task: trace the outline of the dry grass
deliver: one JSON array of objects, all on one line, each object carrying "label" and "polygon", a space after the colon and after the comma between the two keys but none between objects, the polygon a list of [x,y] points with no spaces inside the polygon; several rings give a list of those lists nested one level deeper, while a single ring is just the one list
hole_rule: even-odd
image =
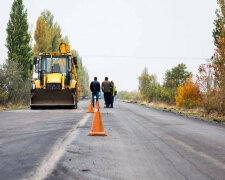
[{"label": "dry grass", "polygon": [[203,108],[198,108],[190,109],[180,108],[182,109],[175,108],[177,107],[173,105],[169,105],[165,103],[161,102],[153,102],[149,103],[145,101],[124,100],[123,100],[121,100],[121,101],[129,103],[135,103],[149,107],[151,107],[157,109],[174,113],[186,116],[193,118],[195,118],[208,121],[220,123],[225,124],[225,116],[219,115],[219,114],[215,112],[213,113],[207,114]]},{"label": "dry grass", "polygon": [[20,104],[15,104],[9,103],[5,105],[3,106],[4,105],[0,105],[0,111],[12,110],[23,109],[28,108],[28,105]]}]

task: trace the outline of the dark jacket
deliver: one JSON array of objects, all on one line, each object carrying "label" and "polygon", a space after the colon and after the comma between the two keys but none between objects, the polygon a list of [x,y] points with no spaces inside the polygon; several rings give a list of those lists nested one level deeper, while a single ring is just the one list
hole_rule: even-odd
[{"label": "dark jacket", "polygon": [[100,92],[100,83],[97,81],[92,81],[90,85],[90,88],[91,92]]},{"label": "dark jacket", "polygon": [[108,81],[103,81],[102,84],[102,91],[105,93],[110,93],[111,91],[110,92],[111,83]]}]

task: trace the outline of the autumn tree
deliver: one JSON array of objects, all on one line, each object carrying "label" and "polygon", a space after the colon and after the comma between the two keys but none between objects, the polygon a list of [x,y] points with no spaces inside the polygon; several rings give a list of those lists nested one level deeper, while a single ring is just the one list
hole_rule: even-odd
[{"label": "autumn tree", "polygon": [[180,63],[182,64],[179,64],[170,70],[167,70],[166,73],[164,81],[164,85],[163,85],[165,89],[166,90],[168,95],[168,99],[170,103],[175,103],[175,97],[178,86],[183,84],[187,78],[191,76],[192,74],[191,72],[187,71],[187,68],[185,64],[184,63]]},{"label": "autumn tree", "polygon": [[216,19],[214,22],[215,28],[213,31],[213,33],[214,43],[216,47],[215,52],[214,58],[213,60],[215,72],[215,76],[219,87],[218,94],[220,96],[219,100],[220,99],[218,110],[220,113],[225,114],[225,1],[223,0],[218,0],[217,2],[219,6],[219,9],[216,10]]},{"label": "autumn tree", "polygon": [[48,52],[54,52],[58,51],[59,46],[62,41],[61,29],[57,22],[54,22],[54,17],[52,13],[51,15],[51,12],[47,10],[44,10],[41,14],[37,21],[36,26],[34,37],[36,43],[35,44],[33,50],[36,56],[41,52],[45,51]]},{"label": "autumn tree", "polygon": [[47,29],[48,28],[46,23],[45,22],[42,18],[38,18],[36,25],[36,29],[34,34],[34,38],[36,42],[34,46],[33,50],[35,54],[35,56],[38,56],[40,52],[42,52],[47,51],[48,47],[48,42],[47,38],[48,34]]},{"label": "autumn tree", "polygon": [[211,61],[209,61],[205,64],[201,64],[199,67],[197,77],[197,82],[199,86],[200,91],[202,92],[203,98],[203,106],[207,112],[209,114],[211,110],[216,110],[218,99],[217,101],[218,95],[218,88],[217,81],[215,78],[215,70],[214,63]]},{"label": "autumn tree", "polygon": [[11,10],[10,14],[10,18],[8,22],[6,32],[7,30],[6,46],[8,49],[8,56],[7,63],[15,62],[17,65],[22,71],[21,70],[23,80],[27,80],[30,75],[30,73],[29,69],[31,61],[32,53],[30,43],[31,38],[29,33],[28,30],[29,27],[27,19],[27,11],[24,7],[23,2],[22,0],[14,0]]},{"label": "autumn tree", "polygon": [[202,101],[201,94],[197,83],[194,83],[191,78],[188,78],[183,84],[178,86],[176,95],[175,97],[176,101],[176,105],[178,108],[183,107],[188,108],[192,108],[198,106],[200,106]]},{"label": "autumn tree", "polygon": [[54,17],[52,13],[48,10],[45,10],[41,12],[41,14],[40,18],[42,18],[48,26],[49,29],[52,29],[54,24]]}]

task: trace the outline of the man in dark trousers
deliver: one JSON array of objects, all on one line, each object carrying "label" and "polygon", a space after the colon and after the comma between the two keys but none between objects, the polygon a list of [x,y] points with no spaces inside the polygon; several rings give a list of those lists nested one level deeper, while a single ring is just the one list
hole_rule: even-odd
[{"label": "man in dark trousers", "polygon": [[106,104],[106,108],[109,108],[109,106],[111,102],[111,93],[110,88],[111,84],[108,80],[108,77],[105,77],[105,81],[102,82],[102,90],[104,94],[105,104]]},{"label": "man in dark trousers", "polygon": [[92,81],[90,85],[90,89],[92,93],[92,100],[93,108],[95,104],[94,97],[96,97],[96,103],[98,101],[100,89],[100,84],[97,80],[97,77],[94,77],[94,81]]}]

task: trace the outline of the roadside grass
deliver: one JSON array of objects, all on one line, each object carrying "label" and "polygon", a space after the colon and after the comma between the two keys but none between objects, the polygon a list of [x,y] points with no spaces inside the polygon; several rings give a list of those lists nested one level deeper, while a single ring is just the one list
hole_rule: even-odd
[{"label": "roadside grass", "polygon": [[134,103],[149,107],[160,110],[174,113],[180,115],[187,116],[187,117],[199,119],[211,122],[213,122],[225,124],[225,116],[222,116],[216,113],[212,113],[208,114],[205,112],[203,108],[186,109],[182,108],[180,109],[176,108],[176,106],[165,104],[167,103],[157,102],[153,102],[149,103],[144,101],[136,100],[119,100],[121,101],[129,103]]},{"label": "roadside grass", "polygon": [[9,103],[5,105],[3,106],[4,105],[0,105],[0,111],[1,111],[16,110],[28,108],[29,106],[28,105],[20,104],[13,104]]}]

